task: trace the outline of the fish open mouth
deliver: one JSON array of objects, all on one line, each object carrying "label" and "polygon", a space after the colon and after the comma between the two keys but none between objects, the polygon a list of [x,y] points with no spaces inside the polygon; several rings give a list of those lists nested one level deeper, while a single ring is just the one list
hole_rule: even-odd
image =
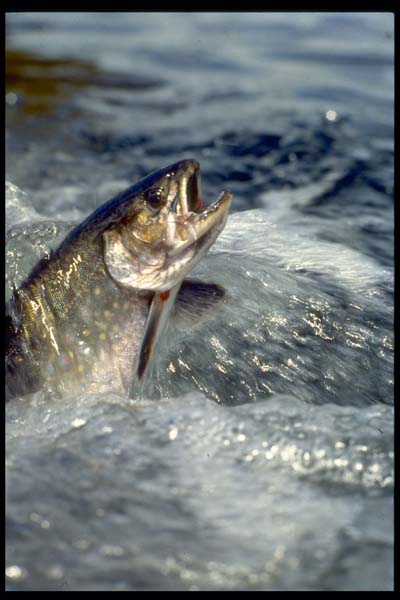
[{"label": "fish open mouth", "polygon": [[201,192],[200,169],[199,164],[195,161],[191,161],[187,173],[182,176],[179,181],[177,194],[175,199],[176,207],[176,211],[178,215],[184,215],[192,211],[196,212],[201,211],[204,204],[203,203]]},{"label": "fish open mouth", "polygon": [[177,179],[177,189],[167,217],[167,238],[171,245],[171,250],[167,253],[171,257],[182,252],[190,247],[194,246],[198,249],[205,244],[209,247],[215,240],[225,224],[233,195],[229,192],[222,192],[215,202],[207,206],[204,204],[201,193],[200,170],[199,162],[192,160],[182,161],[181,170]]}]

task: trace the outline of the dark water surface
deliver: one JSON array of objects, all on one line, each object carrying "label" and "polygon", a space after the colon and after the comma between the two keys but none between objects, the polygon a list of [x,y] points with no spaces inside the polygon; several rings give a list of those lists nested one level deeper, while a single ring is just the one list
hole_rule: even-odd
[{"label": "dark water surface", "polygon": [[201,162],[203,197],[210,202],[225,188],[235,193],[227,229],[196,270],[197,276],[223,284],[232,300],[209,320],[189,330],[171,325],[143,397],[130,400],[113,395],[89,395],[61,400],[40,394],[16,400],[7,407],[7,585],[10,590],[54,589],[79,590],[195,589],[302,590],[389,590],[393,588],[393,86],[393,15],[381,13],[24,13],[7,15],[6,132],[7,294],[70,228],[100,204],[148,173],[181,158],[193,157]]}]

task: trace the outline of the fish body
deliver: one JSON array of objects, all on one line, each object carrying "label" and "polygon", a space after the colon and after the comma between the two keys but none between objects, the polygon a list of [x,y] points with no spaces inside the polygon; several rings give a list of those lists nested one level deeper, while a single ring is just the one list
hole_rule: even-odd
[{"label": "fish body", "polygon": [[184,279],[218,236],[225,224],[232,194],[225,192],[210,206],[204,207],[200,193],[199,166],[195,160],[184,160],[155,172],[96,210],[70,233],[49,259],[40,261],[13,296],[7,311],[6,399],[45,387],[52,391],[128,391],[142,379],[148,368],[160,337],[181,293],[185,296],[185,308],[189,298],[195,303],[201,290],[204,308],[221,298],[221,287],[212,284],[200,286]]}]

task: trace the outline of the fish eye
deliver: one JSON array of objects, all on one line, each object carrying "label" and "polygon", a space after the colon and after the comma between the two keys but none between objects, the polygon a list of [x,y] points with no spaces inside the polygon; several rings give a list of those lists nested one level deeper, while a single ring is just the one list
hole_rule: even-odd
[{"label": "fish eye", "polygon": [[165,196],[164,192],[162,188],[154,188],[146,191],[144,197],[147,204],[148,204],[153,208],[158,208],[165,200]]}]

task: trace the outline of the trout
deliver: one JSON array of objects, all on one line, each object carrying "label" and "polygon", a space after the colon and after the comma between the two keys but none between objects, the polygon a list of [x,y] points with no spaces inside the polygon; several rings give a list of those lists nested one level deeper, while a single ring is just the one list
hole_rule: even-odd
[{"label": "trout", "polygon": [[6,400],[45,388],[52,393],[115,391],[132,395],[148,371],[157,345],[173,310],[178,310],[180,303],[186,312],[192,308],[196,316],[209,312],[211,305],[219,303],[224,294],[223,287],[185,278],[215,241],[225,225],[232,198],[231,192],[223,192],[213,204],[205,206],[201,197],[199,165],[194,159],[180,161],[149,175],[127,190],[98,208],[70,233],[49,258],[40,260],[19,288],[14,290],[6,315],[7,338],[6,359]]}]

